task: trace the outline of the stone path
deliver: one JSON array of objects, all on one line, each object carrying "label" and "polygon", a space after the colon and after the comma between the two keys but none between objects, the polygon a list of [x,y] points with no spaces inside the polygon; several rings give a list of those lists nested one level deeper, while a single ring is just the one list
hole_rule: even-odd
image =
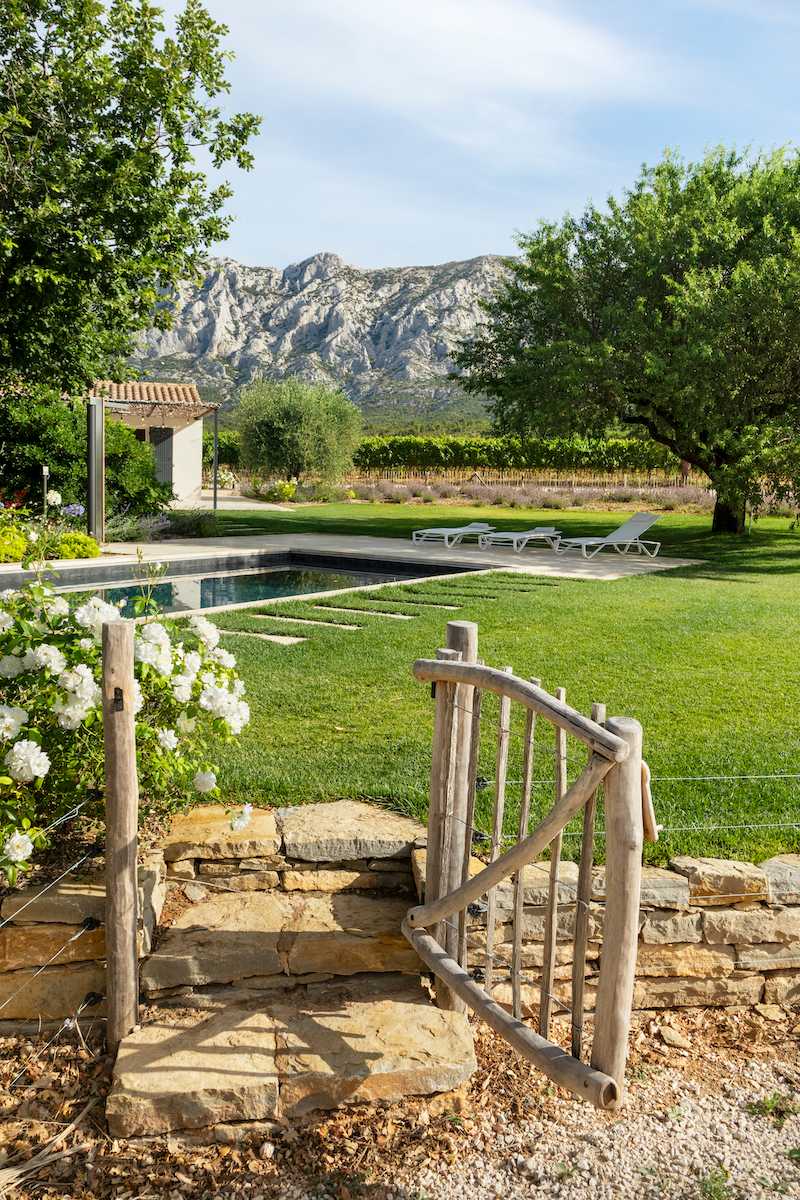
[{"label": "stone path", "polygon": [[208,1127],[221,1122],[276,1119],[363,1100],[391,1100],[453,1088],[467,1080],[476,1066],[467,1016],[437,1009],[421,979],[419,960],[399,929],[415,897],[410,855],[424,843],[425,828],[406,817],[355,801],[254,811],[245,829],[231,829],[231,814],[219,806],[202,806],[175,818],[162,843],[170,889],[190,901],[160,933],[154,950],[141,969],[141,988],[150,1007],[140,1028],[122,1042],[107,1108],[109,1126],[115,1137]]}]

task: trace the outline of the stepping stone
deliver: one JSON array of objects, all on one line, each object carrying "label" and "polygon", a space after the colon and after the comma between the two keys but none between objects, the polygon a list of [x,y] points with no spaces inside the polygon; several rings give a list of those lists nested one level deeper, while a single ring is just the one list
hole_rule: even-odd
[{"label": "stepping stone", "polygon": [[313,626],[325,628],[332,628],[346,630],[359,630],[364,627],[354,624],[347,624],[331,621],[331,622],[306,618],[280,616],[261,613],[253,613],[252,616],[257,619],[284,622],[308,626]]},{"label": "stepping stone", "polygon": [[297,919],[298,902],[291,896],[278,892],[246,892],[216,895],[186,910],[162,935],[157,949],[141,968],[141,985],[145,993],[180,986],[230,982],[248,977],[284,973],[285,957],[278,952],[283,929]]},{"label": "stepping stone", "polygon": [[308,989],[308,1005],[279,1002],[272,1006],[276,1027],[276,1061],[280,1083],[281,1113],[289,1119],[314,1110],[335,1108],[339,1105],[378,1100],[396,1102],[409,1095],[423,1095],[450,1090],[464,1083],[476,1069],[471,1031],[465,1014],[444,1011],[434,1006],[418,982],[397,980],[392,990],[370,996],[368,981],[359,980],[344,989],[327,984]]},{"label": "stepping stone", "polygon": [[141,984],[146,995],[177,987],[237,982],[253,977],[318,974],[349,975],[364,971],[419,973],[420,961],[399,928],[410,904],[407,898],[365,896],[353,894],[312,894],[258,891],[215,895],[183,912],[173,925],[163,933],[158,947],[141,969]]},{"label": "stepping stone", "polygon": [[372,858],[376,859],[408,857],[413,847],[425,843],[427,836],[427,829],[415,820],[377,806],[348,800],[278,809],[275,814],[282,833],[285,857],[316,862],[336,863],[345,860]]},{"label": "stepping stone", "polygon": [[202,805],[174,817],[167,833],[160,843],[167,862],[196,858],[209,859],[236,859],[248,857],[271,857],[276,864],[281,861],[278,854],[280,842],[273,811],[260,809],[253,810],[249,824],[239,832],[231,829],[231,814],[222,805]]},{"label": "stepping stone", "polygon": [[247,631],[222,630],[221,632],[223,637],[248,637],[263,640],[280,645],[295,645],[309,640],[304,637],[287,635],[269,634]]},{"label": "stepping stone", "polygon": [[407,898],[379,897],[340,893],[324,895],[307,895],[292,929],[293,936],[288,953],[287,967],[290,974],[315,972],[337,975],[349,975],[361,972],[386,972],[419,973],[420,962],[414,950],[401,932],[401,924],[411,905]]},{"label": "stepping stone", "polygon": [[273,1019],[263,1013],[232,1007],[211,1015],[199,1013],[170,1013],[169,1020],[157,1019],[123,1038],[115,1065],[113,1085],[105,1109],[110,1132],[115,1137],[159,1134],[173,1130],[201,1128],[224,1121],[276,1118],[278,1111],[278,1083],[275,1061],[275,1032]]},{"label": "stepping stone", "polygon": [[414,615],[403,614],[399,613],[358,608],[353,608],[325,605],[314,605],[315,609],[332,611],[333,612],[362,614],[366,616],[408,621],[416,619]]},{"label": "stepping stone", "polygon": [[210,1011],[171,1011],[168,1020],[156,1009],[153,1020],[122,1040],[106,1111],[110,1131],[113,1137],[129,1137],[217,1125],[221,1122],[283,1119],[343,1104],[377,1100],[398,1101],[404,1097],[449,1090],[465,1082],[476,1068],[471,1031],[465,1014],[435,1008],[419,981],[390,976],[385,982],[359,977],[343,985],[317,984],[290,998],[252,997]]},{"label": "stepping stone", "polygon": [[324,892],[331,893],[349,891],[409,891],[412,882],[409,873],[361,870],[285,870],[281,876],[281,884],[286,891]]}]

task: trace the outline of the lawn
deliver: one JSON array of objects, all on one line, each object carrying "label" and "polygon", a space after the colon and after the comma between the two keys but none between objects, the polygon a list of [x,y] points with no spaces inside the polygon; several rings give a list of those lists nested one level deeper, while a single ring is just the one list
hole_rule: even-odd
[{"label": "lawn", "polygon": [[[276,622],[267,606],[215,616],[222,629],[307,635],[308,641],[290,648],[239,636],[225,640],[239,658],[253,709],[253,721],[239,748],[229,751],[223,760],[225,795],[280,804],[346,796],[367,798],[425,816],[433,709],[428,689],[412,680],[410,664],[443,644],[446,619],[470,619],[479,622],[482,658],[493,665],[512,665],[520,676],[539,676],[548,690],[564,685],[571,704],[586,712],[594,699],[606,702],[610,714],[634,714],[644,726],[645,752],[653,773],[657,813],[666,830],[647,858],[659,863],[675,853],[718,854],[758,860],[776,852],[800,849],[798,814],[800,779],[711,779],[698,777],[800,774],[800,675],[796,667],[800,614],[800,538],[782,518],[757,523],[750,538],[711,538],[708,517],[667,513],[658,526],[666,554],[706,559],[701,566],[611,583],[510,577],[506,574],[396,585],[381,590],[379,603],[361,596],[281,604],[279,615],[359,624],[357,631]],[[304,506],[290,513],[225,514],[226,533],[258,527],[265,532],[313,531],[405,537],[413,527],[453,519],[454,510],[445,506],[341,505]],[[620,514],[457,508],[457,520],[490,519],[501,528],[554,522],[569,532],[607,531],[621,520]],[[552,740],[541,722],[535,778],[552,778]],[[342,603],[414,615],[407,621],[325,611]],[[494,710],[490,704],[485,727],[483,774],[492,775]],[[488,828],[492,789],[479,793],[479,824]],[[551,801],[552,784],[536,784],[536,812]],[[513,833],[518,787],[511,783],[506,830]],[[519,780],[520,738],[513,737],[510,779]],[[571,744],[571,774],[579,769],[585,753]],[[456,605],[453,611],[432,607],[433,603]]]}]

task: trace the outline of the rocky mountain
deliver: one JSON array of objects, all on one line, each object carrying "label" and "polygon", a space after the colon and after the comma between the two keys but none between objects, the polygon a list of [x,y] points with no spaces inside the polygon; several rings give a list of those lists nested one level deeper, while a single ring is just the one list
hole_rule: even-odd
[{"label": "rocky mountain", "polygon": [[334,253],[321,253],[283,270],[246,266],[228,258],[214,261],[199,290],[186,284],[175,297],[173,328],[166,332],[151,330],[142,339],[133,363],[144,378],[194,381],[216,398],[233,399],[239,387],[258,378],[280,378],[292,374],[341,386],[362,409],[420,415],[474,404],[447,375],[454,367],[450,356],[460,339],[471,334],[483,317],[478,302],[492,293],[503,274],[502,260],[491,255],[433,266],[361,270],[348,265]]}]

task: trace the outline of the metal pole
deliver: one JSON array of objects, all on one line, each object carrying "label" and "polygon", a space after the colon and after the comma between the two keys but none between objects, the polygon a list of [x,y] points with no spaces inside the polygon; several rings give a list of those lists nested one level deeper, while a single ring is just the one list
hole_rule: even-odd
[{"label": "metal pole", "polygon": [[87,402],[87,531],[100,542],[104,542],[105,530],[104,407],[104,400],[100,398],[90,398]]},{"label": "metal pole", "polygon": [[218,478],[219,452],[218,429],[218,408],[215,407],[213,417],[213,509],[216,513],[218,506]]}]

